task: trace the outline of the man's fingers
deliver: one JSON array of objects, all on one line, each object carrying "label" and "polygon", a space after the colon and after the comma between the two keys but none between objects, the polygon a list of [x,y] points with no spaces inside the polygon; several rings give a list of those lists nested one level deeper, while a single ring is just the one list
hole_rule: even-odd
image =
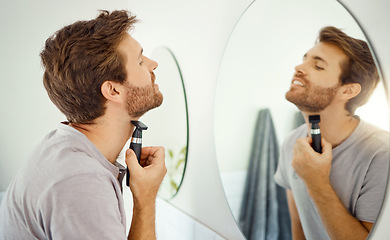
[{"label": "man's fingers", "polygon": [[331,156],[332,150],[332,145],[323,138],[322,139],[322,144],[323,154],[329,155],[330,154]]},{"label": "man's fingers", "polygon": [[305,149],[308,150],[310,147],[311,149],[311,144],[312,140],[311,137],[304,137],[306,138],[301,138],[297,139],[295,146],[294,146],[296,150],[300,150],[301,151]]},{"label": "man's fingers", "polygon": [[165,149],[162,147],[156,147],[152,146],[150,147],[146,147],[142,148],[141,155],[141,160],[145,160],[147,159],[153,162],[154,159],[165,159]]},{"label": "man's fingers", "polygon": [[139,167],[138,161],[136,155],[132,149],[127,149],[126,152],[126,156],[125,161],[127,165],[129,168],[130,169],[131,169],[138,165]]}]

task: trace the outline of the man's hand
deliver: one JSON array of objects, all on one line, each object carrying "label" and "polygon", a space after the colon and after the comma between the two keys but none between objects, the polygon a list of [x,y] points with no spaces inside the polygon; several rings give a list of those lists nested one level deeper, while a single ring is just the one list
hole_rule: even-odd
[{"label": "man's hand", "polygon": [[156,239],[155,228],[155,202],[160,185],[167,171],[165,164],[165,151],[163,147],[143,147],[141,153],[140,165],[133,150],[129,149],[126,152],[126,163],[129,169],[130,175],[130,188],[133,194],[133,199],[134,203],[133,210],[133,217],[128,238],[131,240],[152,240]]},{"label": "man's hand", "polygon": [[129,149],[126,152],[126,163],[129,169],[130,173],[130,188],[133,194],[134,202],[138,207],[146,206],[150,204],[154,204],[160,185],[167,171],[165,164],[165,149],[162,147],[143,147],[141,153],[140,165],[133,150]]},{"label": "man's hand", "polygon": [[323,153],[321,154],[314,151],[311,146],[312,139],[310,137],[298,139],[294,147],[294,151],[292,165],[296,172],[305,183],[309,194],[317,208],[320,217],[328,234],[331,239],[366,239],[368,234],[372,227],[372,223],[365,222],[361,222],[349,213],[348,211],[341,202],[331,184],[329,178],[331,168],[332,156],[332,145],[322,138],[322,147]]},{"label": "man's hand", "polygon": [[316,153],[311,146],[312,138],[310,137],[298,139],[294,147],[294,152],[293,156],[292,165],[298,175],[304,181],[308,188],[313,187],[320,187],[324,184],[329,183],[329,177],[331,168],[332,156],[332,148],[331,144],[327,142],[323,137],[322,140],[322,144],[323,154]]}]

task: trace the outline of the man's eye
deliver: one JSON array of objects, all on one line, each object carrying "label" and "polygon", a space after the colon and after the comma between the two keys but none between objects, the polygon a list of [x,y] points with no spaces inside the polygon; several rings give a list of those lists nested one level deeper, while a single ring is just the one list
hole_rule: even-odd
[{"label": "man's eye", "polygon": [[315,68],[318,70],[323,70],[325,69],[317,65],[315,65]]}]

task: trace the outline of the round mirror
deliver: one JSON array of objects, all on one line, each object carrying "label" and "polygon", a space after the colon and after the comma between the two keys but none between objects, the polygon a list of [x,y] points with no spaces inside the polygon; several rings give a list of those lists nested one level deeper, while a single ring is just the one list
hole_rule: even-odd
[{"label": "round mirror", "polygon": [[[282,224],[278,224],[278,211],[288,212],[286,199],[272,198],[280,193],[286,195],[273,181],[280,147],[286,136],[303,120],[296,117],[301,115],[297,108],[285,99],[285,93],[289,90],[295,66],[301,63],[303,55],[313,47],[321,28],[327,26],[336,26],[350,36],[367,41],[362,31],[351,15],[337,1],[285,0],[275,0],[273,1],[254,1],[243,14],[234,29],[226,47],[219,71],[215,104],[215,141],[217,158],[225,193],[233,215],[246,236],[256,234],[270,234],[285,233],[284,239],[291,238],[289,227],[289,218]],[[384,87],[381,81],[367,104],[358,109],[356,113],[362,119],[388,131],[389,116]],[[263,159],[255,166],[252,159],[262,153],[258,145],[258,132],[261,127],[267,128],[267,138],[273,148],[266,154],[274,156]],[[251,229],[249,221],[257,221],[256,227]],[[245,220],[245,212],[250,211],[251,216]],[[255,209],[250,210],[249,204],[256,204]]]},{"label": "round mirror", "polygon": [[172,52],[167,47],[159,47],[151,53],[150,58],[156,61],[159,65],[155,71],[156,81],[164,98],[162,105],[158,108],[154,109],[143,116],[141,121],[148,126],[148,130],[143,133],[143,146],[151,145],[160,146],[164,146],[166,151],[165,156],[166,161],[167,173],[161,185],[159,192],[159,196],[165,199],[170,199],[176,194],[180,187],[184,175],[187,156],[188,134],[188,115],[186,97],[183,79],[177,62]]}]

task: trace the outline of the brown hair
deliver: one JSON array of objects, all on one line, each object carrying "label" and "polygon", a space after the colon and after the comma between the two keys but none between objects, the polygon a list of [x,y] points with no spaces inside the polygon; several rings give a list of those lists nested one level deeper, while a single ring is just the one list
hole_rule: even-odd
[{"label": "brown hair", "polygon": [[358,95],[351,99],[346,103],[345,108],[352,116],[356,109],[356,108],[366,103],[377,85],[379,81],[379,75],[367,43],[361,40],[353,38],[347,35],[338,28],[329,26],[322,29],[321,30],[317,41],[322,42],[330,43],[335,45],[342,49],[349,59],[341,64],[341,69],[340,82],[342,86],[349,83],[359,83],[361,86],[361,91]]},{"label": "brown hair", "polygon": [[94,119],[98,118],[104,114],[106,101],[101,92],[101,85],[108,80],[125,83],[127,76],[122,57],[117,49],[120,42],[137,21],[135,16],[125,10],[109,12],[102,10],[97,18],[87,21],[78,21],[61,29],[46,40],[45,46],[40,55],[44,69],[43,83],[50,99],[65,116],[69,122],[85,124],[92,124]]}]

